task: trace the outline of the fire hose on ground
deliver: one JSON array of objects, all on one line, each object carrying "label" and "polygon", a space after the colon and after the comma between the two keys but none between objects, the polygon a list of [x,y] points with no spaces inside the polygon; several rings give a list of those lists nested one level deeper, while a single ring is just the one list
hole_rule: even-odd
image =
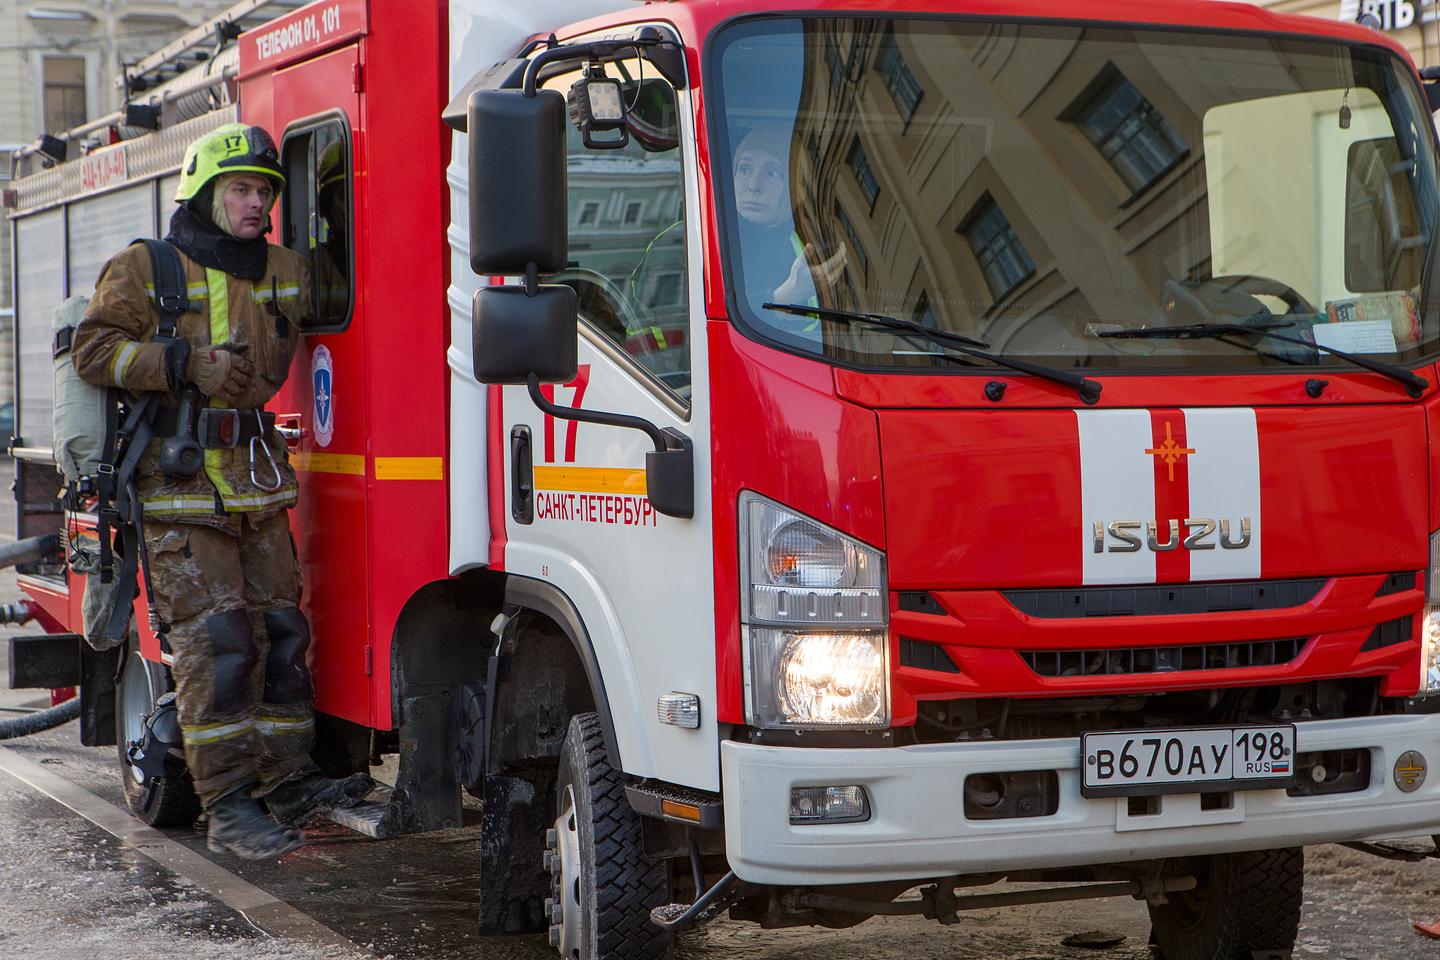
[{"label": "fire hose on ground", "polygon": [[13,718],[0,720],[0,741],[28,736],[50,729],[77,718],[80,712],[80,698],[76,696],[55,706]]},{"label": "fire hose on ground", "polygon": [[[0,741],[32,735],[76,719],[80,712],[80,700],[77,696],[57,705],[12,718],[0,719]],[[57,555],[61,548],[61,537],[57,534],[50,534],[21,540],[0,546],[0,568],[7,568],[21,563],[34,562]],[[29,618],[29,609],[21,604],[6,604],[0,607],[0,623],[25,623]]]}]

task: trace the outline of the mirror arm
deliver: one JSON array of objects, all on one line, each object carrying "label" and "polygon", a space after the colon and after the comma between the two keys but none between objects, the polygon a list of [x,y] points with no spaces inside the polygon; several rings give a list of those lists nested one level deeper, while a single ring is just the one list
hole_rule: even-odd
[{"label": "mirror arm", "polygon": [[611,57],[626,49],[634,49],[638,55],[643,50],[665,43],[656,31],[656,36],[644,35],[630,39],[597,41],[589,43],[566,45],[548,48],[535,55],[529,62],[526,68],[521,89],[524,96],[533,98],[536,94],[541,68],[549,63],[585,59],[603,59]]},{"label": "mirror arm", "polygon": [[643,418],[621,414],[559,406],[547,399],[541,391],[539,377],[532,372],[527,379],[528,393],[535,405],[545,413],[556,418],[639,430],[647,434],[658,452],[664,452],[668,447],[665,434],[658,426]]}]

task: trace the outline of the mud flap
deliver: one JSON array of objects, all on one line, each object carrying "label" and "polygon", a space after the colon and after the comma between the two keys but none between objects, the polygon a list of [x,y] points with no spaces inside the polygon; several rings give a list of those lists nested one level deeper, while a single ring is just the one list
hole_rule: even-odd
[{"label": "mud flap", "polygon": [[484,778],[480,880],[480,933],[485,934],[515,934],[540,932],[548,928],[542,905],[550,892],[550,879],[543,862],[546,850],[543,840],[553,821],[556,772],[554,765],[537,764],[499,774],[490,774]]},{"label": "mud flap", "polygon": [[76,686],[81,683],[79,650],[86,646],[78,634],[35,634],[9,637],[9,688],[14,689],[53,689]]},{"label": "mud flap", "polygon": [[97,652],[85,643],[80,643],[80,739],[83,746],[116,746],[116,681],[124,646]]},{"label": "mud flap", "polygon": [[403,721],[401,725],[399,771],[389,805],[376,828],[378,839],[401,834],[453,828],[463,825],[463,808],[460,788],[454,777],[455,723],[451,693],[445,691],[431,695],[406,698],[403,702]]}]

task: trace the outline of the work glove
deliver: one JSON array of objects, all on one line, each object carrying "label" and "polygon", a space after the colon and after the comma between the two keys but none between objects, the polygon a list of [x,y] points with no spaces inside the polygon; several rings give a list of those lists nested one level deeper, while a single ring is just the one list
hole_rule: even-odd
[{"label": "work glove", "polygon": [[249,350],[248,344],[225,343],[206,347],[194,347],[188,360],[187,373],[189,380],[196,385],[203,394],[228,405],[235,405],[238,400],[250,387],[255,377],[255,365],[243,355]]}]

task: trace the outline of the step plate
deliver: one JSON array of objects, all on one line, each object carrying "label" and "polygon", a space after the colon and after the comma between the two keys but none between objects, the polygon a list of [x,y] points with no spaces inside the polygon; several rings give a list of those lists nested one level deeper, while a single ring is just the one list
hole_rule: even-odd
[{"label": "step plate", "polygon": [[353,807],[333,810],[326,814],[328,819],[355,832],[377,839],[384,839],[394,834],[382,830],[382,824],[391,801],[393,790],[388,786],[378,783],[367,800]]}]

